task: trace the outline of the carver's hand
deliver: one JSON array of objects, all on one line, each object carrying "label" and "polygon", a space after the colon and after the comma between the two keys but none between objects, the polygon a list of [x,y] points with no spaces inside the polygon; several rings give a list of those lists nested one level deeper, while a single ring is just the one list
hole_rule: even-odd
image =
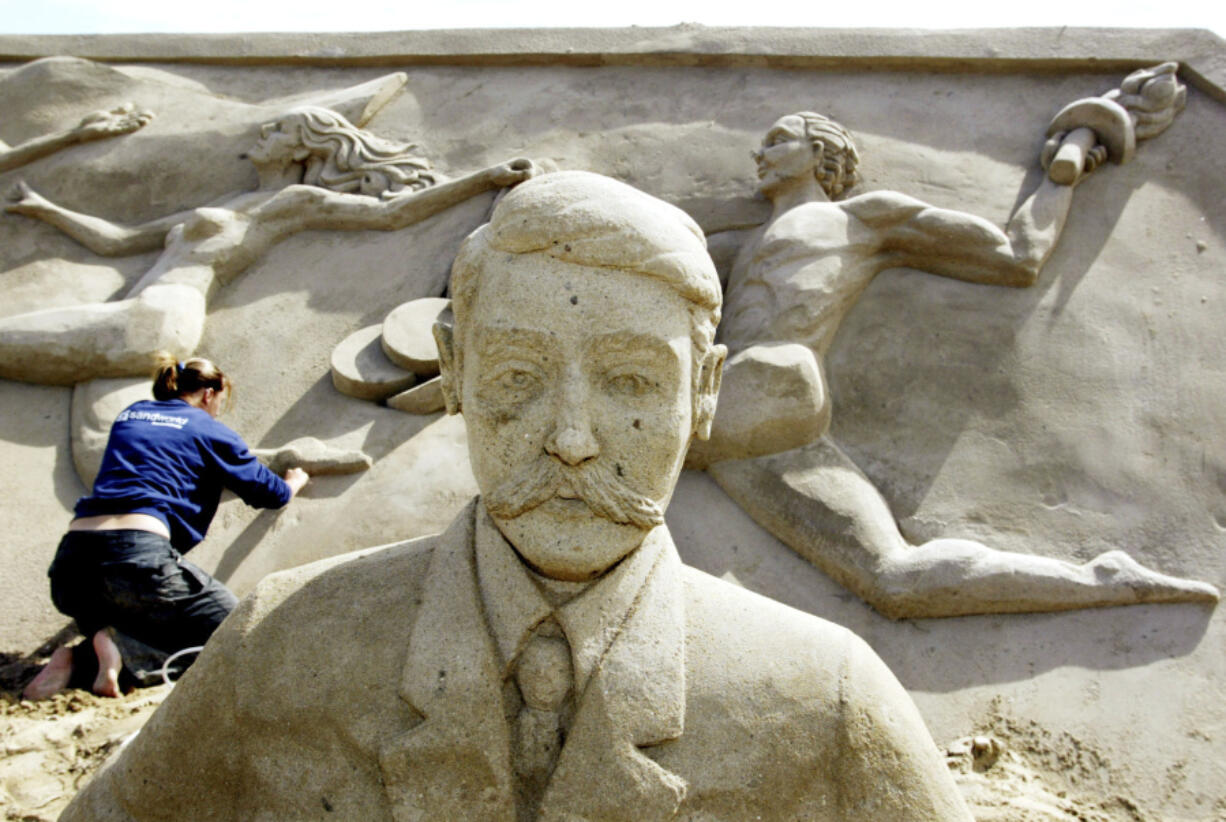
[{"label": "carver's hand", "polygon": [[309,481],[309,476],[306,471],[298,467],[293,467],[286,471],[283,478],[290,488],[293,496],[296,496]]}]

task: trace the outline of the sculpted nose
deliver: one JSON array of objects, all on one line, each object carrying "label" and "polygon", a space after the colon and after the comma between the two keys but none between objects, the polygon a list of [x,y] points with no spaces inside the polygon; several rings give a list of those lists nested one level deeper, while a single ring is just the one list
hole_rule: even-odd
[{"label": "sculpted nose", "polygon": [[576,466],[599,455],[599,447],[590,427],[585,420],[567,420],[557,427],[545,443],[545,451],[569,466]]},{"label": "sculpted nose", "polygon": [[580,387],[582,380],[573,377],[568,379],[559,399],[556,424],[545,443],[545,451],[567,465],[576,466],[599,455],[599,446],[591,427],[585,393]]}]

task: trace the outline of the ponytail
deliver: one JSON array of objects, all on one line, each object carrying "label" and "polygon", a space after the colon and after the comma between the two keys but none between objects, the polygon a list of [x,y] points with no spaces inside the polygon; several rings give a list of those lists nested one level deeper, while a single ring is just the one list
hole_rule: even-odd
[{"label": "ponytail", "polygon": [[160,400],[176,399],[193,394],[202,389],[211,388],[219,393],[226,392],[226,405],[228,406],[233,394],[231,379],[209,360],[199,357],[178,361],[169,352],[160,352],[155,355],[156,369],[153,375],[152,393],[155,399]]}]

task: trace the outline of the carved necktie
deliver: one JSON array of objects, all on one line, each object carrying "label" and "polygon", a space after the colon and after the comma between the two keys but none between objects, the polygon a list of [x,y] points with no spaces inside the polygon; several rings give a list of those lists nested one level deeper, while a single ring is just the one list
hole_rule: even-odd
[{"label": "carved necktie", "polygon": [[533,819],[562,748],[573,712],[573,672],[569,646],[557,622],[551,618],[539,625],[516,662],[515,680],[523,703],[515,720],[514,764],[519,786],[521,819]]}]

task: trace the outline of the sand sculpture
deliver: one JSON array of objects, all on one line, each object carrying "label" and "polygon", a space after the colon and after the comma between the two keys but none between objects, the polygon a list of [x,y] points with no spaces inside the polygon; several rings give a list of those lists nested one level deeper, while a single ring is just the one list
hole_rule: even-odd
[{"label": "sand sculpture", "polygon": [[[874,276],[820,354],[798,338],[735,361],[724,381],[714,434],[733,421],[736,372],[769,371],[765,386],[804,388],[802,403],[762,394],[748,407],[788,436],[812,434],[817,384],[839,409],[825,435],[848,460],[835,466],[877,503],[869,532],[915,545],[955,536],[1015,554],[1038,553],[1076,568],[1115,548],[1163,572],[1223,586],[1222,352],[1222,103],[1221,42],[1204,32],[961,32],[921,38],[893,33],[679,29],[664,30],[321,36],[245,36],[240,39],[102,38],[98,41],[3,38],[0,136],[13,146],[72,129],[86,111],[113,111],[130,100],[158,117],[134,133],[65,149],[0,173],[0,195],[24,179],[50,202],[132,226],[257,189],[254,165],[239,155],[258,138],[257,127],[303,105],[327,108],[374,134],[417,143],[451,178],[517,155],[608,174],[685,209],[706,232],[718,266],[752,247],[746,236],[771,217],[744,154],[781,113],[819,110],[854,128],[863,180],[847,194],[906,191],[943,211],[981,215],[1007,232],[1025,193],[1075,184],[1076,195],[1060,240],[1031,288],[981,288],[912,266]],[[741,453],[680,474],[666,526],[685,564],[849,628],[864,638],[906,687],[938,741],[992,735],[1008,747],[992,768],[955,777],[977,816],[1040,806],[1055,819],[1212,819],[1222,809],[1222,609],[1190,605],[890,622],[762,527],[725,494],[731,469],[782,455]],[[413,356],[398,367],[418,383],[373,405],[335,391],[327,370],[338,341],[381,322],[367,346],[387,359],[404,353],[399,305],[444,294],[445,274],[463,237],[488,218],[492,189],[397,232],[301,231],[270,248],[209,301],[200,352],[239,368],[244,391],[234,420],[277,460],[309,460],[338,472],[374,463],[362,473],[322,478],[292,516],[252,517],[226,504],[198,560],[244,594],[268,573],[366,546],[441,532],[476,491],[462,416],[410,416],[443,404],[442,381]],[[37,646],[64,627],[46,600],[45,567],[116,403],[140,381],[125,377],[78,382],[72,390],[0,379],[4,560],[0,660],[41,661]],[[384,725],[408,728],[430,695],[419,677],[410,701],[398,697],[408,631],[350,630],[356,647],[335,648],[326,632],[370,617],[347,609],[345,579],[367,584],[351,564],[344,579],[318,567],[266,581],[250,615],[281,614],[250,629],[255,644],[232,664],[296,702],[255,722],[266,701],[238,710],[234,736],[281,721],[302,723],[354,698],[335,678],[370,665],[387,674],[347,717],[352,739],[383,741]],[[157,261],[161,248],[131,257],[98,257],[43,220],[0,215],[0,317],[121,299]],[[1101,130],[1063,140],[1105,164],[1091,174],[1067,155],[1042,170],[1043,129],[1064,102],[1103,92],[1133,68],[1179,57],[1188,105],[1159,138],[1139,143],[1165,121],[1137,107],[1130,90],[1069,112]],[[332,654],[317,662],[325,693],[311,694],[269,662],[278,624]],[[855,559],[871,541],[842,522],[812,518],[810,550]],[[803,463],[758,477],[812,510],[833,503]],[[294,772],[269,758],[237,782],[248,796],[274,785],[315,785],[313,759]],[[699,745],[728,705],[689,693],[681,745]],[[394,67],[408,75],[399,92],[351,91]],[[525,648],[527,667],[563,656],[555,635]],[[330,595],[308,622],[288,587]],[[539,786],[547,762],[508,764],[515,781]],[[194,738],[198,724],[159,718],[150,732]],[[335,816],[333,784],[321,779],[312,813]],[[10,811],[51,819],[58,806],[23,800]],[[690,784],[681,814],[709,784],[661,760]],[[376,756],[354,782],[373,786],[385,770]],[[535,705],[552,702],[559,683],[547,672]],[[401,714],[356,715],[378,697]],[[992,717],[1007,719],[1033,735],[1003,733]],[[536,728],[545,739],[557,717],[536,713]],[[430,560],[403,558],[414,580]],[[730,320],[744,291],[724,292]],[[103,62],[64,58],[24,61],[68,51]],[[62,771],[66,789],[84,772],[74,765]],[[725,603],[761,601],[728,591]]]},{"label": "sand sculpture", "polygon": [[215,636],[199,661],[124,754],[76,798],[61,819],[155,819],[173,802],[175,818],[300,818],[326,810],[347,819],[794,819],[967,820],[971,819],[911,702],[873,653],[852,634],[681,565],[662,519],[691,438],[708,433],[725,349],[712,341],[722,298],[700,229],[680,211],[618,182],[580,171],[537,177],[513,190],[462,247],[453,270],[455,329],[437,326],[447,407],[465,415],[473,469],[483,493],[444,534],[269,578]]},{"label": "sand sculpture", "polygon": [[223,206],[193,209],[136,226],[124,226],[55,205],[21,182],[5,210],[48,222],[101,256],[132,255],[166,246],[153,268],[118,302],[46,310],[0,319],[0,376],[39,383],[71,384],[102,377],[131,376],[149,371],[152,353],[162,349],[183,357],[193,353],[203,334],[207,303],[219,287],[235,278],[273,246],[296,233],[311,230],[399,230],[484,191],[516,183],[531,171],[527,161],[516,160],[438,185],[427,161],[413,152],[413,146],[388,142],[357,128],[336,112],[318,107],[301,107],[263,126],[260,138],[247,155],[260,174],[259,190],[230,197]]},{"label": "sand sculpture", "polygon": [[1172,577],[1144,568],[1123,551],[1109,551],[1082,565],[1037,556],[996,551],[968,539],[937,538],[916,546],[906,542],[879,492],[829,435],[831,403],[823,362],[845,316],[876,274],[900,266],[977,283],[1018,287],[1032,286],[1059,238],[1072,204],[1074,186],[1108,158],[1120,164],[1132,158],[1136,142],[1164,131],[1182,107],[1186,91],[1176,80],[1174,62],[1133,73],[1109,95],[1077,101],[1056,114],[1041,161],[1048,174],[1018,208],[1004,232],[979,217],[933,206],[897,192],[881,191],[840,199],[857,182],[858,153],[851,134],[839,124],[811,111],[783,116],[767,132],[755,156],[761,193],[773,204],[771,219],[756,230],[713,239],[739,247],[727,283],[727,310],[720,337],[731,352],[711,440],[694,447],[689,464],[706,467],[722,488],[764,527],[886,615],[897,618],[1057,610],[1153,602],[1217,602],[1214,585]]},{"label": "sand sculpture", "polygon": [[[119,301],[41,310],[0,319],[0,376],[26,381],[83,386],[74,407],[113,406],[144,388],[113,379],[148,373],[151,355],[163,349],[184,357],[194,352],[203,334],[207,303],[221,286],[233,280],[275,245],[298,232],[324,228],[344,230],[398,230],[483,191],[523,179],[527,161],[512,161],[446,183],[410,145],[384,140],[349,123],[341,113],[306,104],[263,126],[257,144],[245,154],[259,172],[259,190],[224,197],[221,204],[177,213],[136,226],[122,225],[56,205],[19,181],[5,210],[49,223],[101,256],[136,255],[166,246],[156,263]],[[148,122],[152,115],[126,107],[93,115],[58,139],[78,141],[131,132]],[[389,75],[321,100],[358,109],[364,122],[403,84],[404,75]],[[74,461],[83,480],[91,482],[109,426],[81,426],[73,426]],[[362,470],[369,458],[343,458],[343,449],[334,449],[326,461],[316,458],[307,462],[328,472]]]},{"label": "sand sculpture", "polygon": [[152,119],[152,112],[137,109],[130,103],[113,109],[94,112],[84,117],[77,126],[25,141],[16,146],[9,146],[0,140],[0,172],[6,172],[74,145],[91,141],[124,135],[140,129]]}]

